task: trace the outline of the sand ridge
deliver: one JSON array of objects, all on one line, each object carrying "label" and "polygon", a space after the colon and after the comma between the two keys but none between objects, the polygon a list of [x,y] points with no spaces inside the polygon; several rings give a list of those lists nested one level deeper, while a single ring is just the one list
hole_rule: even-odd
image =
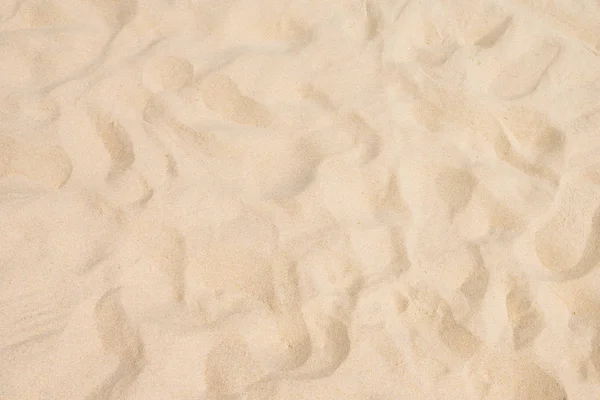
[{"label": "sand ridge", "polygon": [[600,133],[600,5],[597,1],[519,0],[293,0],[4,0],[0,10],[0,399],[195,399],[220,400],[355,399],[587,400],[600,398]]}]

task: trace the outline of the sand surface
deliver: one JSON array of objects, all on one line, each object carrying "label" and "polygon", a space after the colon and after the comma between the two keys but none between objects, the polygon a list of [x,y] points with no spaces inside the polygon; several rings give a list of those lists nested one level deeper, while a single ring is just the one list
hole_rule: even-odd
[{"label": "sand surface", "polygon": [[0,0],[0,399],[5,400],[321,400],[600,400],[600,0]]}]

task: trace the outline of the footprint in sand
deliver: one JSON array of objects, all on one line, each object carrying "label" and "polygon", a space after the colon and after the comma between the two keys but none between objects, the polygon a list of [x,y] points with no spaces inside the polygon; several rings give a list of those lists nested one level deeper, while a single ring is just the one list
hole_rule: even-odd
[{"label": "footprint in sand", "polygon": [[517,368],[517,377],[515,391],[513,399],[518,400],[567,400],[567,395],[565,390],[559,381],[554,377],[537,365],[532,363],[524,363]]},{"label": "footprint in sand", "polygon": [[298,368],[288,373],[287,376],[294,379],[317,379],[329,376],[336,371],[349,354],[351,345],[347,325],[336,319],[323,314],[318,308],[312,308],[304,311],[303,313],[310,337],[310,355],[304,363]]},{"label": "footprint in sand", "polygon": [[474,189],[478,182],[471,172],[466,169],[454,168],[446,168],[439,172],[435,180],[438,193],[442,199],[448,206],[453,215],[465,208],[470,200]]},{"label": "footprint in sand", "polygon": [[519,287],[515,287],[506,295],[506,307],[508,316],[512,326],[513,334],[513,343],[515,350],[519,350],[527,346],[531,345],[533,341],[543,329],[545,324],[541,314],[534,306],[527,290]]},{"label": "footprint in sand", "polygon": [[248,328],[243,334],[252,357],[262,368],[271,373],[286,375],[289,371],[293,371],[305,364],[311,356],[313,348],[308,328],[303,315],[300,310],[276,313]]},{"label": "footprint in sand", "polygon": [[351,112],[346,115],[340,116],[338,120],[341,129],[347,131],[351,135],[354,145],[352,149],[348,151],[347,155],[353,155],[359,163],[368,163],[377,158],[382,151],[382,140],[375,128],[370,125],[356,112]]},{"label": "footprint in sand", "polygon": [[267,108],[242,92],[234,81],[226,75],[219,73],[215,73],[203,78],[199,83],[199,89],[205,104],[211,110],[220,115],[223,119],[235,122],[235,123],[263,128],[270,125],[273,117]]},{"label": "footprint in sand", "polygon": [[256,382],[263,377],[264,373],[253,358],[246,343],[240,335],[230,334],[219,341],[212,349],[207,356],[205,367],[205,380],[209,393],[221,395],[233,395],[245,391],[247,387]]},{"label": "footprint in sand", "polygon": [[0,141],[0,175],[13,173],[24,176],[33,183],[40,186],[45,189],[57,189],[63,186],[70,178],[72,171],[72,167],[69,155],[59,146],[37,144],[29,143],[9,137],[3,137]]},{"label": "footprint in sand", "polygon": [[119,366],[100,386],[94,393],[86,398],[91,400],[122,397],[125,391],[140,373],[146,364],[143,342],[136,328],[129,319],[121,301],[121,291],[117,289],[111,289],[97,303],[94,310],[97,330],[105,350],[113,354],[119,358]]},{"label": "footprint in sand", "polygon": [[565,145],[565,140],[564,133],[555,128],[547,115],[533,108],[527,107],[520,105],[511,105],[500,111],[499,120],[505,130],[510,135],[517,146],[517,149],[529,159],[541,162],[546,158],[560,158],[561,160]]},{"label": "footprint in sand", "polygon": [[[312,353],[316,350],[312,342],[312,336],[305,320],[305,316],[301,311],[301,302],[299,296],[295,265],[283,254],[279,253],[274,258],[271,267],[273,276],[274,294],[272,304],[267,304],[268,308],[252,315],[251,321],[235,338],[235,344],[229,344],[244,352],[247,361],[254,365],[254,371],[264,371],[265,373],[286,376],[305,364],[310,357],[316,356]],[[236,371],[226,371],[223,365],[219,373],[222,377]]]},{"label": "footprint in sand", "polygon": [[532,400],[567,400],[567,394],[560,380],[531,361],[529,355],[522,358],[503,354],[497,350],[491,348],[489,351],[480,353],[471,361],[464,371],[468,373],[466,378],[469,390],[475,399],[493,399]]},{"label": "footprint in sand", "polygon": [[[150,102],[147,107],[145,116],[150,123],[160,127],[162,133],[170,131],[176,139],[180,147],[193,158],[194,162],[202,165],[229,190],[254,198],[269,199],[281,199],[293,196],[301,192],[313,182],[313,178],[322,156],[313,142],[293,132],[265,132],[249,131],[239,126],[220,128],[185,123],[174,117],[175,111],[170,109],[168,105],[157,102]],[[226,108],[230,106],[227,99],[221,99]],[[218,89],[215,96],[227,96]]]},{"label": "footprint in sand", "polygon": [[135,160],[134,148],[129,135],[125,128],[117,121],[109,115],[100,110],[90,110],[88,114],[94,124],[96,131],[111,159],[111,165],[107,178],[112,179],[128,170],[133,164]]},{"label": "footprint in sand", "polygon": [[598,187],[588,180],[580,178],[566,184],[559,194],[556,204],[554,213],[534,232],[533,245],[538,259],[547,274],[552,278],[562,280],[573,279],[583,276],[600,263],[600,192]]},{"label": "footprint in sand", "polygon": [[[53,191],[30,199],[25,206],[5,204],[1,213],[0,234],[5,237],[0,257],[19,257],[6,264],[5,272],[9,273],[15,267],[15,271],[21,271],[24,265],[28,265],[35,270],[34,275],[38,278],[61,271],[68,274],[78,275],[89,271],[96,265],[110,256],[118,225],[117,213],[97,195],[93,193],[66,191]],[[21,248],[19,252],[4,253],[4,249],[9,250],[14,246]],[[53,268],[52,265],[61,265],[60,269]]]},{"label": "footprint in sand", "polygon": [[194,72],[194,68],[192,64],[186,60],[175,56],[168,56],[166,57],[157,57],[149,59],[145,64],[143,68],[143,81],[145,86],[155,93],[167,90],[177,90],[183,88],[192,80]]},{"label": "footprint in sand", "polygon": [[[440,359],[445,358],[449,361],[455,358],[460,362],[470,359],[474,355],[481,345],[481,341],[462,324],[457,322],[450,307],[439,295],[435,290],[423,283],[417,285],[410,290],[410,304],[407,310],[407,317],[412,319],[420,325],[419,334],[427,341],[434,343],[434,347],[426,351],[431,351],[438,343],[443,345],[448,354],[438,353]],[[429,357],[433,357],[433,353],[429,353]]]}]

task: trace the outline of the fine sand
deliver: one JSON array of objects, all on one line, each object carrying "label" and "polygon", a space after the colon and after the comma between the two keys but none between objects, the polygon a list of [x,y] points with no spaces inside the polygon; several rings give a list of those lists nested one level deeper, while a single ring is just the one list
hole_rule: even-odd
[{"label": "fine sand", "polygon": [[0,400],[600,400],[600,0],[0,0]]}]

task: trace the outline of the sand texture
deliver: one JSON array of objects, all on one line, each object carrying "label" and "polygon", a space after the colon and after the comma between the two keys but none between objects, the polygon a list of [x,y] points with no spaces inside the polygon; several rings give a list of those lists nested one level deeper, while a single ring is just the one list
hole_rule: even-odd
[{"label": "sand texture", "polygon": [[600,400],[600,0],[0,0],[0,400]]}]

